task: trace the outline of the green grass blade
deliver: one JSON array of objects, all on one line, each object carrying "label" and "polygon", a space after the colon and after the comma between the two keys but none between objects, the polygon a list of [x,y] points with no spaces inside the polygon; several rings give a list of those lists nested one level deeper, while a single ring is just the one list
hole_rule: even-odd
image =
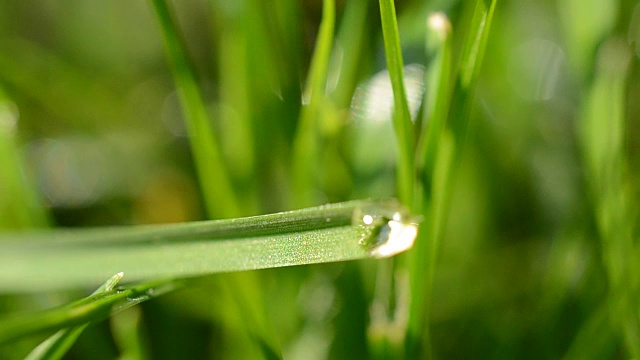
[{"label": "green grass blade", "polygon": [[[45,359],[52,360],[62,358],[68,351],[83,331],[90,323],[86,323],[81,325],[66,329],[60,330],[35,348],[26,358],[27,360]],[[123,273],[118,273],[108,280],[95,291],[91,294],[94,295],[109,291],[115,288],[115,287],[123,277]]]},{"label": "green grass blade", "polygon": [[394,111],[393,120],[398,151],[397,175],[398,197],[403,204],[410,206],[412,197],[414,193],[414,152],[413,127],[410,115],[404,86],[402,50],[399,35],[394,2],[393,0],[379,0],[386,61],[392,85],[394,101]]},{"label": "green grass blade", "polygon": [[316,202],[313,198],[315,187],[315,174],[314,170],[319,162],[319,154],[322,129],[321,122],[321,107],[327,100],[326,90],[328,69],[333,46],[335,22],[335,0],[323,0],[323,16],[307,80],[304,96],[308,98],[308,104],[302,108],[293,147],[292,169],[295,207],[311,205]]},{"label": "green grass blade", "polygon": [[447,219],[457,170],[461,159],[473,102],[474,87],[480,69],[488,38],[496,1],[478,0],[475,4],[470,26],[462,52],[455,90],[450,94],[449,76],[451,53],[451,29],[447,19],[435,14],[429,20],[427,36],[433,42],[427,46],[432,52],[435,46],[435,59],[429,70],[429,83],[426,95],[426,109],[423,133],[417,149],[417,165],[421,170],[420,174],[422,190],[420,206],[427,225],[418,240],[419,244],[413,253],[410,263],[413,301],[411,305],[407,343],[408,356],[432,356],[432,348],[428,323],[431,311],[431,293],[436,270],[439,247],[443,240],[443,230]]},{"label": "green grass blade", "polygon": [[331,95],[332,100],[338,109],[348,108],[351,103],[354,91],[358,82],[358,77],[362,70],[363,59],[368,49],[366,44],[368,25],[367,23],[370,17],[370,2],[366,0],[355,0],[346,3],[343,16],[336,39],[336,47],[339,51],[333,59],[331,69],[335,74],[329,75],[337,78],[336,88]]},{"label": "green grass blade", "polygon": [[589,189],[593,203],[593,211],[601,242],[603,264],[607,273],[609,290],[608,299],[611,319],[614,327],[618,327],[623,336],[629,357],[640,358],[640,317],[637,310],[638,299],[637,294],[638,285],[636,252],[637,246],[634,240],[636,228],[636,216],[639,210],[636,203],[628,200],[634,198],[636,182],[627,175],[627,160],[625,154],[625,131],[626,81],[631,55],[626,44],[615,40],[611,40],[604,44],[599,54],[599,63],[593,83],[585,103],[583,115],[579,125],[579,132],[587,175]]},{"label": "green grass blade", "polygon": [[421,188],[422,195],[414,200],[415,206],[422,209],[425,220],[429,225],[419,235],[419,240],[410,255],[409,266],[411,277],[411,286],[412,300],[410,309],[408,341],[410,350],[415,348],[417,343],[423,340],[425,322],[428,317],[430,305],[429,301],[435,270],[439,245],[442,240],[443,195],[446,189],[450,169],[453,146],[450,129],[447,128],[447,118],[451,97],[451,24],[444,13],[434,13],[427,19],[427,57],[432,59],[427,72],[427,88],[425,93],[423,127],[417,150],[417,165],[420,170]]},{"label": "green grass blade", "polygon": [[178,90],[178,94],[184,114],[193,154],[195,161],[206,209],[210,217],[240,217],[241,211],[235,195],[220,152],[220,147],[214,135],[209,116],[201,93],[198,87],[194,70],[187,57],[186,47],[180,37],[176,25],[165,0],[152,0],[153,7],[161,30],[168,61]]},{"label": "green grass blade", "polygon": [[[473,12],[469,31],[466,35],[466,39],[462,51],[456,84],[453,94],[451,108],[450,123],[456,142],[461,145],[464,141],[471,113],[471,107],[473,102],[474,86],[479,73],[489,35],[494,12],[497,0],[477,0]],[[458,157],[462,150],[461,148],[456,157]]]},{"label": "green grass blade", "polygon": [[460,61],[461,66],[459,71],[460,85],[463,89],[468,89],[472,86],[476,79],[480,69],[484,55],[496,4],[497,0],[477,0],[471,22],[470,28]]},{"label": "green grass blade", "polygon": [[411,247],[417,226],[408,223],[404,210],[394,202],[354,201],[282,213],[244,218],[158,226],[148,226],[68,231],[57,231],[33,233],[3,234],[0,239],[0,291],[29,291],[71,287],[91,284],[111,273],[124,272],[130,281],[186,277],[215,273],[390,256]]},{"label": "green grass blade", "polygon": [[20,338],[45,332],[70,327],[82,326],[87,323],[103,320],[112,314],[125,310],[142,302],[164,294],[177,288],[178,283],[164,281],[138,285],[126,288],[109,290],[95,293],[90,296],[68,305],[32,314],[9,317],[0,321],[0,344],[9,342]]},{"label": "green grass blade", "polygon": [[47,215],[43,207],[39,204],[38,197],[30,181],[26,178],[20,152],[18,148],[16,136],[18,117],[18,110],[13,102],[6,98],[0,88],[0,170],[0,216],[0,229],[12,229],[42,227],[47,227]]},{"label": "green grass blade", "polygon": [[417,165],[423,172],[423,178],[428,184],[433,173],[440,137],[446,125],[451,97],[451,54],[452,50],[451,25],[445,14],[441,13],[434,13],[427,19],[427,36],[426,41],[427,57],[432,59],[427,71],[427,88],[425,92],[424,105],[425,109],[422,123],[423,127],[416,151],[417,156],[416,161]]},{"label": "green grass blade", "polygon": [[110,327],[115,342],[120,352],[122,358],[130,360],[139,360],[150,359],[148,347],[148,338],[141,332],[141,326],[143,318],[141,308],[134,307],[125,312],[115,315],[110,318]]},{"label": "green grass blade", "polygon": [[251,71],[256,71],[251,66],[249,57],[257,52],[255,49],[249,50],[248,29],[243,26],[236,13],[223,4],[215,1],[211,1],[212,13],[216,15],[216,19],[224,30],[220,33],[218,43],[218,53],[227,55],[220,57],[218,86],[220,95],[219,125],[221,136],[220,140],[225,158],[228,162],[230,174],[236,184],[243,189],[243,193],[238,193],[238,200],[245,204],[244,208],[251,214],[258,213],[256,201],[258,197],[256,191],[256,135],[254,125],[255,112],[260,110],[255,108],[258,96],[254,93],[259,86],[251,82],[252,78]]}]

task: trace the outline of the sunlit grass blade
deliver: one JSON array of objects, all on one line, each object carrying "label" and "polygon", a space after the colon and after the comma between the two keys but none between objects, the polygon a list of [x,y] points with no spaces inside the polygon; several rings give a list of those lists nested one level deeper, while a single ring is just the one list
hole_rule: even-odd
[{"label": "sunlit grass blade", "polygon": [[8,229],[42,227],[47,225],[47,215],[40,203],[32,182],[27,179],[24,166],[18,146],[16,137],[18,120],[18,110],[14,103],[4,96],[0,88],[0,218],[0,229]]},{"label": "sunlit grass blade", "polygon": [[386,61],[392,85],[394,102],[394,111],[393,120],[396,142],[398,147],[397,174],[397,180],[398,196],[401,202],[407,206],[411,206],[411,201],[414,191],[414,179],[415,175],[414,162],[414,140],[413,128],[404,85],[402,50],[399,35],[394,0],[380,0],[379,2]]},{"label": "sunlit grass blade", "polygon": [[109,228],[71,231],[67,230],[32,233],[2,234],[0,240],[0,291],[29,291],[72,287],[92,284],[111,273],[124,272],[131,281],[186,277],[215,273],[391,256],[412,246],[417,226],[411,223],[404,209],[394,201],[354,201],[275,214],[236,219],[169,225]]},{"label": "sunlit grass blade", "polygon": [[[27,360],[45,359],[52,360],[62,358],[89,324],[88,321],[87,323],[66,329],[60,330],[36,347],[26,358]],[[94,295],[113,290],[122,278],[124,274],[118,273],[108,280],[95,291],[91,294]]]},{"label": "sunlit grass blade", "polygon": [[186,123],[191,146],[197,169],[206,209],[210,217],[236,217],[241,215],[241,211],[235,195],[220,152],[220,147],[214,135],[209,115],[197,83],[194,70],[187,57],[187,49],[179,35],[176,24],[169,10],[166,0],[151,0],[160,27],[168,61],[176,84]]},{"label": "sunlit grass blade", "polygon": [[307,105],[302,108],[293,146],[292,172],[295,207],[312,205],[314,201],[313,196],[315,189],[316,178],[314,170],[319,162],[320,143],[322,138],[321,107],[327,100],[326,92],[328,68],[333,46],[335,22],[335,0],[323,0],[323,15],[315,48],[310,67],[304,94],[303,95],[307,100]]},{"label": "sunlit grass blade", "polygon": [[[0,320],[0,344],[5,343],[28,336],[69,327],[80,327],[89,322],[101,321],[114,313],[122,311],[145,301],[164,294],[177,288],[180,284],[176,282],[158,281],[119,289],[119,288],[97,292],[90,296],[70,304],[36,313],[25,315],[18,315]],[[61,349],[52,349],[55,355]],[[122,275],[118,273],[111,281],[117,277]],[[65,346],[70,344],[60,344]]]},{"label": "sunlit grass blade", "polygon": [[637,245],[634,240],[636,233],[636,218],[639,210],[637,204],[631,200],[637,188],[636,182],[627,175],[627,161],[625,153],[625,135],[626,79],[628,72],[631,54],[626,44],[616,40],[610,40],[604,44],[599,53],[596,75],[586,101],[578,130],[580,137],[587,176],[587,183],[592,199],[594,216],[601,241],[602,259],[608,278],[608,289],[609,317],[614,327],[618,327],[623,336],[629,357],[640,358],[640,318],[638,311]]}]

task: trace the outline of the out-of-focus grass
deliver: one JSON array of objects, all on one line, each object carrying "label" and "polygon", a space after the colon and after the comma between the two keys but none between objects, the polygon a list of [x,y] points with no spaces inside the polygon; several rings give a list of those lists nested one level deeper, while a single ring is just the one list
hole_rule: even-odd
[{"label": "out-of-focus grass", "polygon": [[[411,289],[422,286],[420,275],[433,276],[433,286],[422,301],[429,302],[428,319],[409,319],[418,337],[428,324],[433,357],[552,358],[556,357],[637,358],[638,288],[637,202],[639,94],[637,1],[498,1],[474,96],[449,109],[460,111],[466,133],[454,177],[431,189],[448,188],[452,195],[443,228],[427,228],[423,234],[441,233],[436,258],[411,270]],[[204,218],[205,200],[200,197],[179,104],[151,7],[146,2],[88,1],[73,5],[30,0],[0,3],[0,86],[18,113],[11,146],[1,151],[1,160],[0,193],[12,194],[0,203],[0,221],[6,228],[42,223],[25,205],[22,194],[41,199],[56,225],[77,226],[187,221]],[[250,0],[173,3],[175,17],[193,61],[198,86],[242,212],[253,214],[289,209],[298,200],[292,191],[291,153],[303,102],[302,94],[323,14],[321,2],[278,1],[268,4]],[[260,323],[260,331],[271,333],[285,357],[363,358],[376,356],[367,349],[366,333],[379,263],[361,262],[264,271],[255,276],[261,291],[251,287],[234,275],[201,279],[187,289],[144,304],[130,322],[142,340],[126,346],[127,326],[103,322],[88,327],[68,354],[72,358],[111,358],[120,353],[143,353],[155,358],[210,356],[234,358],[264,353],[246,348],[261,343],[246,339],[246,328]],[[315,161],[311,202],[396,195],[393,179],[396,155],[390,118],[359,115],[384,113],[394,95],[383,87],[358,92],[375,82],[367,81],[386,68],[379,8],[368,1],[336,2],[336,26],[323,103],[317,113],[321,136]],[[451,22],[451,87],[458,86],[454,71],[464,56],[463,45],[473,28],[471,2],[409,0],[396,2],[403,63],[425,67],[424,98],[432,99],[435,59],[425,54],[425,22],[434,11],[442,11]],[[2,295],[2,312],[31,311],[65,303],[80,294],[48,294],[28,296]],[[1,358],[23,357],[41,338],[2,348]],[[423,116],[438,109],[423,106]],[[234,294],[245,294],[243,307]],[[426,166],[442,177],[440,167]],[[363,102],[360,94],[377,94]]]},{"label": "out-of-focus grass", "polygon": [[24,155],[17,146],[18,142],[16,129],[19,114],[17,106],[4,94],[0,87],[0,166],[3,170],[0,174],[0,212],[0,229],[19,229],[44,227],[47,223],[47,216],[34,189],[31,178],[27,176],[24,164]]}]

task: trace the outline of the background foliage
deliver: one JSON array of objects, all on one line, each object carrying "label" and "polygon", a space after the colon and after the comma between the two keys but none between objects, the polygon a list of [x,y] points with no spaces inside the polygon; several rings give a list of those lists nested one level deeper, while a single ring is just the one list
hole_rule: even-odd
[{"label": "background foliage", "polygon": [[[195,70],[191,81],[202,90],[194,98],[221,149],[217,165],[197,157],[180,105],[190,94],[177,92],[165,49],[169,36],[160,29],[152,1],[65,1],[0,1],[0,229],[163,223],[258,214],[350,199],[395,196],[396,147],[392,122],[393,97],[386,67],[379,6],[375,1],[337,1],[334,24],[327,20],[332,9],[320,1],[196,1],[172,3],[167,11],[175,17]],[[434,264],[433,287],[429,293],[429,355],[444,358],[636,358],[640,357],[638,211],[640,84],[640,4],[629,0],[498,1],[474,96],[448,109],[468,120],[456,175],[447,179],[452,198]],[[71,358],[254,358],[276,349],[286,358],[375,358],[397,353],[376,342],[374,305],[387,262],[362,261],[213,276],[199,279],[190,286],[128,310],[86,328],[66,357]],[[427,17],[436,10],[445,12],[452,23],[450,80],[455,78],[466,36],[474,32],[473,1],[403,1],[396,3],[409,114],[415,119],[430,108],[421,105],[435,54],[425,50]],[[87,295],[92,289],[53,293],[1,294],[2,313],[18,313],[53,307]],[[197,185],[199,179],[228,178],[227,199],[215,204]],[[0,358],[22,357],[45,338],[44,334],[1,346]],[[196,170],[209,167],[213,173],[204,175]],[[456,112],[461,104],[469,111]]]}]

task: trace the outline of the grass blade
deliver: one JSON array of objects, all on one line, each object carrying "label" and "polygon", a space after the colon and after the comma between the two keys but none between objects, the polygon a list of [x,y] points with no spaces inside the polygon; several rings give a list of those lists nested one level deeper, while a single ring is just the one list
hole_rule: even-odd
[{"label": "grass blade", "polygon": [[412,300],[410,310],[408,336],[407,340],[410,351],[414,351],[424,335],[425,324],[430,312],[429,298],[435,273],[439,245],[442,240],[441,230],[443,226],[443,195],[446,191],[453,151],[453,144],[447,122],[451,97],[451,24],[444,13],[433,13],[427,20],[427,57],[432,59],[427,72],[427,89],[425,93],[423,127],[416,154],[417,166],[420,170],[420,189],[422,194],[414,199],[414,207],[421,208],[425,220],[429,225],[419,235],[419,240],[410,255],[409,266],[411,277],[411,288]]},{"label": "grass blade", "polygon": [[331,73],[330,77],[335,77],[337,81],[335,89],[331,94],[331,98],[336,107],[340,110],[350,106],[353,96],[354,91],[357,86],[360,73],[362,69],[364,55],[368,49],[366,41],[369,28],[370,9],[371,3],[365,0],[347,1],[344,11],[336,39],[336,48],[340,50],[335,52],[332,60]]},{"label": "grass blade", "polygon": [[427,72],[427,87],[424,104],[425,108],[421,134],[416,152],[417,156],[416,162],[419,168],[424,172],[423,180],[428,184],[433,173],[440,137],[446,125],[451,97],[451,85],[450,81],[451,71],[451,54],[452,50],[451,37],[451,24],[444,13],[434,13],[427,19],[427,56],[432,59]]},{"label": "grass blade", "polygon": [[594,80],[585,104],[583,116],[579,124],[579,132],[587,175],[589,189],[593,203],[593,211],[601,242],[602,259],[608,278],[608,289],[609,317],[614,327],[619,327],[630,358],[640,357],[640,318],[637,311],[637,258],[635,257],[637,246],[634,242],[636,224],[637,204],[627,199],[634,199],[635,181],[626,175],[627,163],[624,140],[625,136],[626,79],[628,72],[631,55],[626,44],[615,40],[610,40],[604,44],[599,54],[599,63]]},{"label": "grass blade", "polygon": [[470,26],[470,30],[462,53],[459,73],[460,87],[466,90],[471,88],[477,77],[484,56],[496,3],[496,0],[478,0],[476,3]]},{"label": "grass blade", "polygon": [[16,130],[18,118],[18,111],[13,102],[6,98],[0,88],[0,170],[0,217],[0,229],[44,227],[47,225],[47,215],[38,200],[37,195],[24,173],[20,154],[16,141]]},{"label": "grass blade", "polygon": [[193,154],[195,160],[206,209],[210,217],[235,217],[240,216],[241,212],[225,167],[220,151],[220,147],[214,135],[209,116],[201,93],[198,87],[194,70],[187,57],[187,50],[178,33],[176,25],[165,0],[151,0],[162,32],[167,57],[178,91],[178,95],[182,105]]},{"label": "grass blade", "polygon": [[313,197],[314,189],[314,170],[319,162],[318,158],[320,149],[320,135],[322,131],[320,113],[322,104],[327,101],[326,90],[328,69],[333,45],[335,22],[335,0],[323,0],[323,16],[316,45],[311,63],[304,96],[308,98],[308,105],[302,108],[293,147],[293,161],[292,165],[295,206],[308,206],[314,203]]},{"label": "grass blade", "polygon": [[[24,337],[62,328],[82,326],[87,323],[103,320],[112,314],[125,310],[142,302],[161,295],[178,288],[178,283],[163,281],[143,284],[121,289],[114,289],[97,292],[88,297],[77,301],[71,304],[33,314],[17,316],[4,319],[0,323],[0,344],[5,343]],[[121,275],[114,276],[110,281]]]},{"label": "grass blade", "polygon": [[412,357],[433,356],[428,322],[431,311],[430,299],[436,270],[438,251],[441,243],[450,205],[455,177],[461,159],[473,102],[474,87],[480,68],[488,39],[496,1],[477,0],[475,4],[467,36],[460,60],[456,83],[451,96],[449,83],[451,51],[451,29],[447,19],[441,14],[435,14],[429,19],[427,35],[433,44],[428,44],[428,48],[435,49],[435,59],[429,70],[429,88],[426,94],[426,103],[428,107],[425,116],[423,134],[419,141],[417,152],[417,165],[421,170],[420,175],[422,190],[421,198],[417,200],[424,216],[428,230],[421,234],[418,241],[419,245],[412,254],[410,264],[412,297],[407,343],[407,356]]},{"label": "grass blade", "polygon": [[403,77],[403,65],[402,50],[400,42],[394,2],[393,0],[379,0],[386,61],[392,85],[394,101],[394,113],[393,120],[398,151],[397,175],[398,197],[403,204],[410,206],[414,190],[414,153],[413,128],[406,96]]},{"label": "grass blade", "polygon": [[[474,86],[479,73],[489,35],[494,12],[497,0],[477,0],[472,15],[470,29],[467,35],[460,60],[456,84],[452,98],[450,123],[455,139],[456,143],[462,145],[466,136],[466,132],[470,117]],[[456,158],[462,153],[462,149],[458,149]]]},{"label": "grass blade", "polygon": [[417,228],[416,224],[410,224],[403,209],[395,202],[354,201],[282,213],[237,219],[210,221],[170,225],[96,229],[81,231],[57,231],[33,233],[3,234],[0,238],[0,291],[27,291],[74,287],[94,283],[106,273],[125,272],[130,281],[196,276],[205,274],[390,256],[411,247]]},{"label": "grass blade", "polygon": [[[42,359],[47,359],[52,360],[62,358],[68,351],[89,323],[87,323],[67,329],[60,330],[35,348],[25,359],[31,360]],[[91,294],[94,295],[109,291],[115,288],[115,287],[123,277],[123,273],[118,273],[108,280],[95,291]]]}]

